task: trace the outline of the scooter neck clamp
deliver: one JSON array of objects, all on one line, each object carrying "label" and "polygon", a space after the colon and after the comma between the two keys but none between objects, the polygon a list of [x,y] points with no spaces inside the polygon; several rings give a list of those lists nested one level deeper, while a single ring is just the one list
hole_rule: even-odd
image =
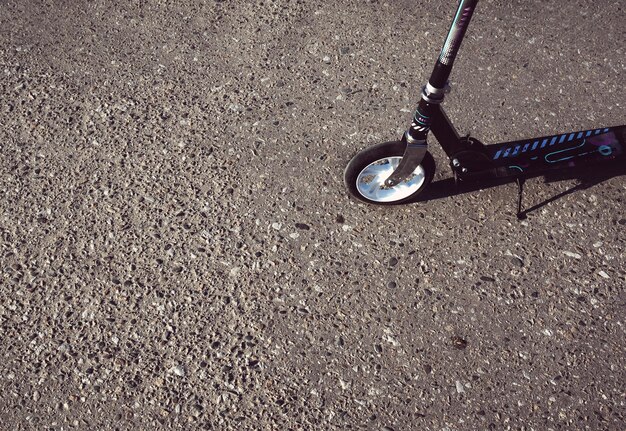
[{"label": "scooter neck clamp", "polygon": [[422,87],[422,99],[431,104],[439,104],[443,101],[445,94],[450,91],[450,87],[447,83],[444,88],[437,88],[433,86],[429,83]]}]

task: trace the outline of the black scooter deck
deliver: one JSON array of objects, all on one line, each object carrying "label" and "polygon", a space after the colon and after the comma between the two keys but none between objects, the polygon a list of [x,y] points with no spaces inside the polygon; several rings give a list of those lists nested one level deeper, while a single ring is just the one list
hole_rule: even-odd
[{"label": "black scooter deck", "polygon": [[522,176],[534,175],[543,171],[562,168],[574,168],[578,166],[610,161],[621,159],[626,159],[626,126],[620,126],[580,131],[508,142],[484,146],[493,167],[498,168],[508,168],[512,174],[517,173]]}]

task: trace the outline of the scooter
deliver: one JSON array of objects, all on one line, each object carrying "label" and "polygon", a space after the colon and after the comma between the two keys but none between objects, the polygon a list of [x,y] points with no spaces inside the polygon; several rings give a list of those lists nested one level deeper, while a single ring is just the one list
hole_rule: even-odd
[{"label": "scooter", "polygon": [[558,169],[575,170],[593,163],[604,162],[622,163],[626,156],[626,125],[570,132],[488,145],[469,135],[461,137],[442,108],[444,97],[449,90],[448,81],[453,64],[477,4],[479,0],[460,0],[459,4],[442,49],[427,84],[422,88],[421,97],[410,126],[399,141],[386,142],[362,150],[351,159],[344,171],[344,180],[349,193],[361,201],[379,205],[394,205],[413,202],[432,180],[435,172],[435,161],[428,151],[427,136],[432,132],[448,157],[456,184],[497,179],[504,182],[516,181],[518,185],[518,218],[523,218],[522,205],[522,189],[525,180]]}]

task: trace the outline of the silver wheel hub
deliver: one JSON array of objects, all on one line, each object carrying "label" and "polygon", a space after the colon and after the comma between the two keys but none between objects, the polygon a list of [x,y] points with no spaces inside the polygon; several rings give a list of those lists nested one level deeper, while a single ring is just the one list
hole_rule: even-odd
[{"label": "silver wheel hub", "polygon": [[404,199],[416,192],[423,184],[425,180],[425,171],[420,164],[409,177],[394,187],[389,187],[384,184],[385,180],[392,174],[399,164],[402,158],[401,156],[394,156],[380,159],[375,161],[364,168],[359,174],[356,181],[356,185],[357,189],[362,196],[374,202],[392,202]]}]

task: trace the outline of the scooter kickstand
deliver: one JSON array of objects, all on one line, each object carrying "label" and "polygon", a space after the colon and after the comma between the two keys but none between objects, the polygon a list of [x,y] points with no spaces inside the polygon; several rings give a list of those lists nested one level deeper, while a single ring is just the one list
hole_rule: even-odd
[{"label": "scooter kickstand", "polygon": [[526,214],[525,213],[522,209],[523,185],[524,187],[525,179],[522,177],[517,177],[516,182],[518,186],[518,193],[517,212],[517,216],[518,220],[523,220],[527,218]]}]

